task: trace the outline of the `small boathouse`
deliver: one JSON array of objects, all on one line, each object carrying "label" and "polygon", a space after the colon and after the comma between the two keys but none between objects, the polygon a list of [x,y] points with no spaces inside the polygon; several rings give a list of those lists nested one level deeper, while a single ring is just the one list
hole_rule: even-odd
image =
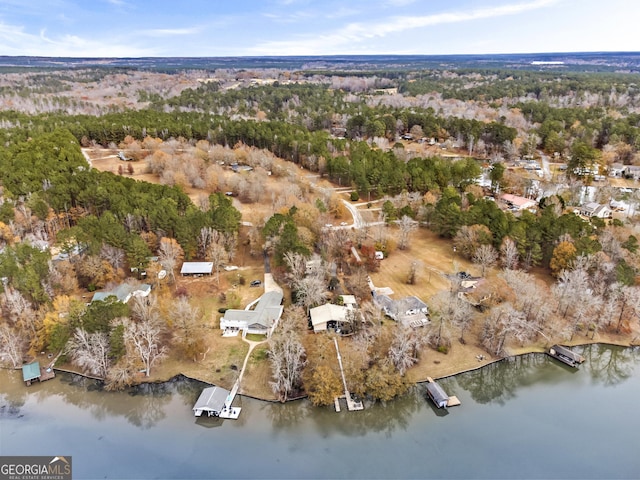
[{"label": "small boathouse", "polygon": [[195,417],[199,417],[203,415],[232,419],[237,419],[241,410],[239,407],[231,407],[235,393],[217,386],[205,388],[202,392],[193,408]]},{"label": "small boathouse", "polygon": [[445,408],[453,406],[457,406],[461,404],[460,400],[455,396],[449,396],[439,384],[432,379],[433,378],[428,377],[427,380],[426,389],[427,395],[437,408]]},{"label": "small boathouse", "polygon": [[549,349],[549,355],[572,367],[577,368],[579,364],[583,363],[585,361],[584,357],[580,355],[568,348],[560,345],[555,345]]},{"label": "small boathouse", "polygon": [[28,364],[23,365],[22,368],[23,379],[26,385],[26,386],[30,386],[33,381],[37,380],[41,382],[51,379],[55,377],[55,373],[52,367],[45,368],[41,367],[38,361],[33,362]]}]

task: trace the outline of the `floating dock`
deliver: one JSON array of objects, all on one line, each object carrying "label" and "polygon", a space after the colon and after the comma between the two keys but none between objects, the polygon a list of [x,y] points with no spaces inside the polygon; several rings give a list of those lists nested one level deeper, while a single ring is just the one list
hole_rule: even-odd
[{"label": "floating dock", "polygon": [[585,361],[584,357],[571,350],[570,348],[559,345],[555,345],[550,348],[548,354],[552,357],[574,368],[576,368]]}]

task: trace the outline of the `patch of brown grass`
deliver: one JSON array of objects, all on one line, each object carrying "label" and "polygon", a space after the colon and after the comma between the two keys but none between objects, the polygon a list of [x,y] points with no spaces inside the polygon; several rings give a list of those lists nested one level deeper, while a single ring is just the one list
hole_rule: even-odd
[{"label": "patch of brown grass", "polygon": [[[369,275],[376,287],[389,287],[395,292],[393,298],[398,299],[411,295],[415,295],[427,303],[438,292],[449,288],[449,281],[445,275],[458,271],[464,270],[472,274],[479,274],[477,267],[453,252],[450,241],[441,238],[423,227],[413,233],[409,249],[393,251],[388,257],[380,262],[380,271]],[[422,265],[415,284],[411,285],[406,283],[411,264],[415,260],[420,261]]]}]

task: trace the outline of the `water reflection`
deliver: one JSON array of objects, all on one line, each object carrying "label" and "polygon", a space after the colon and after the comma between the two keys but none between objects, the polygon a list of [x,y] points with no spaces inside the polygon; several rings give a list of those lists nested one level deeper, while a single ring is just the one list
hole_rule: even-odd
[{"label": "water reflection", "polygon": [[536,372],[546,365],[548,360],[545,355],[532,354],[505,359],[499,362],[490,364],[482,368],[456,377],[458,385],[469,392],[472,399],[481,404],[496,403],[502,405],[507,401],[515,396],[517,388],[525,383],[530,383],[538,378]]},{"label": "water reflection", "polygon": [[598,344],[585,347],[581,353],[586,359],[585,367],[589,372],[594,383],[601,383],[606,386],[614,386],[630,378],[634,371],[640,360],[637,347],[633,348],[614,347],[605,345]]},{"label": "water reflection", "polygon": [[[179,478],[244,477],[419,478],[637,478],[637,446],[640,441],[640,418],[632,414],[640,396],[640,382],[624,380],[640,378],[636,365],[640,362],[640,351],[597,345],[579,350],[587,359],[580,369],[571,369],[545,355],[537,354],[506,360],[482,369],[439,381],[447,393],[461,397],[462,404],[445,416],[426,399],[424,385],[416,385],[408,394],[390,403],[366,404],[365,411],[336,413],[332,407],[316,408],[306,399],[285,404],[262,402],[246,397],[236,396],[236,401],[243,409],[238,421],[194,417],[191,409],[205,384],[180,377],[163,384],[150,384],[122,392],[105,392],[99,383],[68,374],[47,382],[25,387],[19,371],[0,371],[0,444],[3,454],[49,453],[53,444],[73,456],[78,478]],[[497,424],[504,431],[527,432],[506,440],[503,435],[492,435]],[[572,442],[550,442],[549,438],[561,438],[570,431]],[[616,388],[616,409],[610,409],[611,389]],[[549,398],[572,398],[571,402],[555,402]],[[615,438],[615,442],[601,442],[602,438]]]}]

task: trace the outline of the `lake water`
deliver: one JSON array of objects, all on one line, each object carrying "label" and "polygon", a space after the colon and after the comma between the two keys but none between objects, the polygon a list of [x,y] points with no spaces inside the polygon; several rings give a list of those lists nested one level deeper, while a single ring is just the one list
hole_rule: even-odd
[{"label": "lake water", "polygon": [[314,408],[305,400],[282,405],[238,397],[243,409],[239,420],[195,419],[191,409],[204,385],[184,379],[119,393],[103,392],[92,382],[68,374],[28,388],[23,385],[19,371],[0,371],[0,455],[72,455],[74,479],[95,478],[186,478],[522,478],[640,478],[640,350],[595,345],[580,349],[588,361],[575,371],[544,355],[530,355],[511,359],[471,372],[439,381],[446,391],[462,400],[462,405],[446,411],[435,410],[425,399],[423,384],[415,388],[409,395],[384,405],[366,405],[364,412],[334,412],[332,408]]}]

